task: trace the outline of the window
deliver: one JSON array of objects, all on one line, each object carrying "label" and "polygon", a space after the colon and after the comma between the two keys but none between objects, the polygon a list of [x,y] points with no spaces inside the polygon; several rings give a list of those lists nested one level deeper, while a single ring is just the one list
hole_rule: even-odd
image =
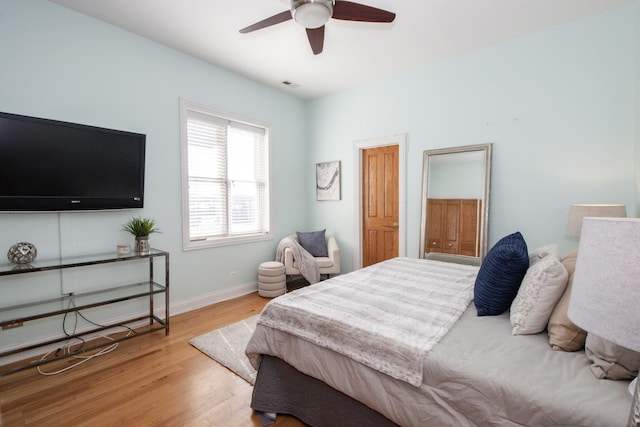
[{"label": "window", "polygon": [[254,120],[246,119],[186,101],[181,100],[181,131],[183,198],[183,245],[185,250],[259,240],[269,238],[270,225],[269,190],[269,127]]}]

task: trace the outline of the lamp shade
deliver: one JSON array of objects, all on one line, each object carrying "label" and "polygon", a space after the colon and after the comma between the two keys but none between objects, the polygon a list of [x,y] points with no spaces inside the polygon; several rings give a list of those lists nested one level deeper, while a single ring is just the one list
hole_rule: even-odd
[{"label": "lamp shade", "polygon": [[640,218],[584,218],[568,312],[569,318],[577,325],[588,332],[601,337],[626,348],[640,352],[640,279]]},{"label": "lamp shade", "polygon": [[572,237],[580,237],[582,226],[583,217],[626,217],[626,210],[625,205],[621,204],[574,204],[570,207],[568,223],[566,234]]},{"label": "lamp shade", "polygon": [[331,17],[333,13],[333,0],[297,0],[292,3],[292,12],[294,20],[303,27],[309,29],[314,29],[322,27]]}]

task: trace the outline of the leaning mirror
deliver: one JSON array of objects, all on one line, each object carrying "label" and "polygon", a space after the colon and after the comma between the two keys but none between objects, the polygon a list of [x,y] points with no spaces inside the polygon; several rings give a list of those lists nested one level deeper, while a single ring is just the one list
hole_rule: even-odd
[{"label": "leaning mirror", "polygon": [[420,258],[433,259],[475,265],[479,265],[487,251],[492,144],[473,145],[424,151],[423,164],[423,172],[420,253]]}]

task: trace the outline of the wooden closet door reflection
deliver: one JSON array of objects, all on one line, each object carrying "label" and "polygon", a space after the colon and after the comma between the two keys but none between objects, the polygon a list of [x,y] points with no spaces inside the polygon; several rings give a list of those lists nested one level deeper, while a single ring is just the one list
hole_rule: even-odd
[{"label": "wooden closet door reflection", "polygon": [[428,199],[427,204],[428,213],[427,220],[426,251],[450,254],[472,256],[478,256],[479,251],[478,224],[479,201],[475,199]]},{"label": "wooden closet door reflection", "polygon": [[479,256],[479,243],[478,232],[479,228],[478,219],[478,214],[481,202],[478,200],[461,200],[460,224],[459,243],[460,247],[458,252],[460,255],[473,256]]},{"label": "wooden closet door reflection", "polygon": [[459,234],[461,205],[460,200],[446,200],[445,206],[444,225],[444,233],[443,252],[449,254],[458,254],[459,250],[458,242]]}]

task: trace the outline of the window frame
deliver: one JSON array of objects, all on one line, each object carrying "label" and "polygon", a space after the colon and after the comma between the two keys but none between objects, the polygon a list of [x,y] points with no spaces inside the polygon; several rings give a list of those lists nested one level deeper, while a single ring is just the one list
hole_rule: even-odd
[{"label": "window frame", "polygon": [[[180,135],[181,157],[181,178],[182,198],[181,196],[183,249],[185,251],[269,240],[273,239],[272,233],[273,227],[272,210],[271,145],[271,125],[263,121],[231,113],[180,98]],[[263,213],[267,217],[264,219],[265,231],[258,233],[233,236],[211,237],[200,240],[191,240],[189,222],[189,186],[188,163],[188,145],[187,122],[189,112],[212,116],[213,118],[225,120],[263,129],[266,147],[265,152],[266,157],[264,165],[266,169],[265,174],[265,200],[266,206]]]}]

